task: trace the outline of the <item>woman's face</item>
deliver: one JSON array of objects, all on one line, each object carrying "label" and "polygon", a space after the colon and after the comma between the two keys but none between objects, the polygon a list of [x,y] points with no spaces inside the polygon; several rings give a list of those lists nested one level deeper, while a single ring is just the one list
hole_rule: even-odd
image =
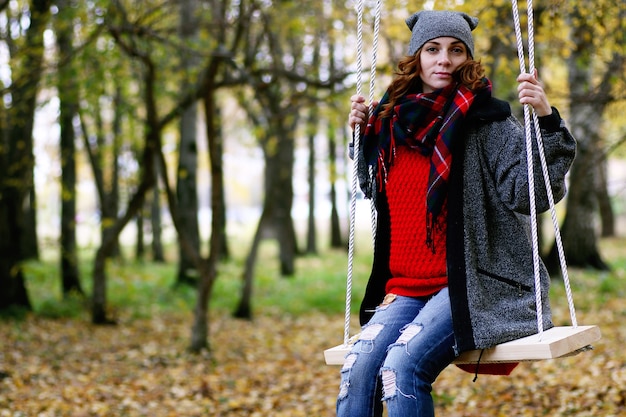
[{"label": "woman's face", "polygon": [[421,68],[420,75],[423,85],[423,92],[428,93],[447,86],[453,81],[452,75],[459,66],[468,59],[469,55],[467,51],[467,48],[463,42],[453,37],[439,37],[425,43],[421,49],[420,58],[420,64]]}]

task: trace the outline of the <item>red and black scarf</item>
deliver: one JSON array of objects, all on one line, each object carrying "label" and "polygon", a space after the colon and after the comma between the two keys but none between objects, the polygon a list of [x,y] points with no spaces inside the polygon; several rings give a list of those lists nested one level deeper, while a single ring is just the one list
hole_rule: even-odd
[{"label": "red and black scarf", "polygon": [[382,107],[388,100],[388,91],[371,115],[364,133],[363,144],[364,159],[367,164],[376,168],[378,189],[382,190],[386,181],[388,169],[393,165],[395,146],[404,145],[419,150],[424,156],[430,156],[430,168],[426,200],[427,218],[427,245],[434,250],[432,239],[432,230],[436,223],[446,198],[452,161],[451,147],[460,135],[459,131],[468,112],[477,97],[486,98],[491,97],[491,82],[485,78],[483,88],[479,90],[472,90],[461,84],[454,83],[442,89],[429,93],[406,94],[396,103],[390,117],[379,118]]}]

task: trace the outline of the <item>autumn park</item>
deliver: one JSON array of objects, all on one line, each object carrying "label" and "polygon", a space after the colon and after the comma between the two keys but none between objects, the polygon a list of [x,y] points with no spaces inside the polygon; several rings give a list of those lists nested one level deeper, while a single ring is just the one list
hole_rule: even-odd
[{"label": "autumn park", "polygon": [[[520,71],[510,1],[235,0],[0,0],[0,337],[0,417],[107,416],[317,417],[335,415],[341,367],[325,364],[324,351],[343,342],[347,323],[351,334],[359,332],[359,307],[372,266],[371,203],[352,187],[354,166],[348,151],[352,133],[347,123],[351,97],[358,87],[380,99],[411,36],[403,20],[421,9],[452,9],[479,17],[475,49],[493,84],[493,95],[510,103],[515,117],[524,119],[515,81]],[[450,364],[433,384],[436,415],[456,417],[515,416],[626,417],[626,8],[622,0],[538,0],[533,3],[535,64],[551,104],[558,108],[577,144],[576,156],[567,177],[567,194],[554,210],[559,229],[555,232],[548,212],[538,215],[539,251],[551,275],[550,300],[555,326],[571,326],[567,280],[571,289],[578,324],[599,326],[601,339],[562,358],[522,361],[509,376],[475,375]],[[519,3],[524,36],[529,36],[527,2]]]}]

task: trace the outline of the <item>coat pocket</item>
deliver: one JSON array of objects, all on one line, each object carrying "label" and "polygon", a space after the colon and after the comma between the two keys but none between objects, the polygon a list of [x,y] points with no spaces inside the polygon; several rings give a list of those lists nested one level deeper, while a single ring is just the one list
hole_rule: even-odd
[{"label": "coat pocket", "polygon": [[514,288],[517,289],[519,296],[523,296],[524,292],[528,293],[533,291],[532,287],[529,286],[516,281],[510,278],[503,277],[480,268],[478,268],[477,272],[483,275]]}]

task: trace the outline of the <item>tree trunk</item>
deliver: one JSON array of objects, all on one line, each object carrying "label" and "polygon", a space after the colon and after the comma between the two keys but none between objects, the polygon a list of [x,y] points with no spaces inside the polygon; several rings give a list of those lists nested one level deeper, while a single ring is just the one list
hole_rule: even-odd
[{"label": "tree trunk", "polygon": [[[571,130],[578,143],[577,155],[570,173],[570,185],[566,208],[566,216],[562,228],[563,246],[568,264],[572,266],[589,267],[607,271],[609,267],[603,260],[598,249],[598,232],[595,220],[598,202],[596,188],[598,184],[600,159],[603,152],[599,130],[604,112],[610,96],[612,74],[616,70],[610,65],[604,70],[608,73],[600,76],[592,72],[594,58],[593,53],[594,23],[582,16],[580,9],[574,6],[570,19],[578,21],[573,27],[573,44],[576,45],[568,59],[568,78],[570,89],[570,124]],[[558,256],[555,244],[546,259],[546,264],[553,272],[558,264]],[[602,80],[597,84],[596,79]]]},{"label": "tree trunk", "polygon": [[57,19],[56,30],[57,44],[59,48],[60,61],[65,63],[59,67],[59,85],[58,92],[60,104],[60,133],[61,177],[61,252],[60,257],[62,281],[62,292],[65,298],[72,293],[84,295],[79,276],[76,234],[76,156],[74,120],[78,113],[79,101],[79,94],[77,86],[77,73],[72,61],[73,47],[73,12],[67,1],[62,0],[59,4],[60,11],[64,14]]},{"label": "tree trunk", "polygon": [[336,136],[336,128],[333,122],[330,120],[328,128],[328,142],[329,156],[330,198],[331,207],[330,220],[330,246],[333,248],[340,248],[344,247],[341,231],[340,221],[338,211],[336,184],[338,178],[337,167],[337,157],[336,153],[337,149]]},{"label": "tree trunk", "polygon": [[39,259],[38,237],[37,230],[37,197],[35,188],[33,183],[28,191],[27,197],[24,202],[23,207],[24,213],[24,217],[22,243],[22,254],[25,259]]},{"label": "tree trunk", "polygon": [[[20,239],[21,233],[21,213],[19,209],[19,194],[15,187],[7,187],[4,183],[1,190],[0,208],[0,311],[10,311],[15,308],[28,310],[32,309],[25,283],[21,261]],[[0,174],[4,172],[4,168],[0,168]]]},{"label": "tree trunk", "polygon": [[282,276],[290,276],[294,274],[295,268],[295,257],[298,251],[294,224],[291,214],[293,203],[293,174],[295,141],[291,134],[282,126],[276,130],[279,135],[275,138],[278,144],[274,152],[266,152],[265,178],[266,192],[264,210],[270,219],[266,224],[274,230],[270,235],[276,236],[279,246],[280,270]]},{"label": "tree trunk", "polygon": [[[107,188],[102,175],[102,188],[100,193],[101,201],[101,212],[102,216],[101,225],[101,240],[106,241],[113,232],[112,230],[113,226],[117,220],[120,207],[119,170],[119,164],[118,160],[120,153],[121,122],[122,116],[122,90],[117,84],[114,99],[114,106],[113,141],[111,147],[110,155],[107,155],[105,151],[108,145],[106,139],[107,135],[104,130],[104,124],[102,120],[103,112],[98,104],[98,110],[95,115],[96,119],[99,156],[98,163],[98,169],[103,170],[110,166],[111,171],[109,176],[110,182]],[[117,238],[107,256],[116,257],[121,255],[119,245]],[[110,156],[113,163],[111,164],[106,156]]]},{"label": "tree trunk", "polygon": [[218,230],[221,238],[219,242],[218,259],[223,260],[228,259],[230,255],[227,234],[227,215],[226,200],[224,188],[223,167],[224,141],[221,126],[222,115],[219,107],[213,106],[214,117],[212,118],[214,126],[214,140],[209,140],[210,152],[210,163],[212,179],[216,183],[211,186],[216,187],[215,191],[212,187],[212,205],[215,209],[212,213],[212,225],[211,234],[214,230]]},{"label": "tree trunk", "polygon": [[[602,259],[597,247],[597,228],[594,219],[597,202],[595,190],[597,171],[594,166],[594,151],[589,148],[594,146],[588,135],[585,140],[579,140],[577,157],[570,171],[570,187],[566,204],[566,215],[561,230],[563,245],[567,261],[569,266],[589,267],[603,270],[607,270],[608,266]],[[558,258],[558,252],[555,244],[551,249],[546,259],[546,264],[552,273],[558,272],[559,263]],[[578,131],[577,137],[581,137],[582,131]],[[582,125],[582,129],[591,130]],[[588,114],[586,121],[592,116]],[[592,135],[593,131],[585,133]]]},{"label": "tree trunk", "polygon": [[[333,117],[328,118],[327,132],[328,144],[328,161],[330,185],[330,201],[331,205],[330,220],[330,248],[341,248],[343,245],[338,208],[337,195],[337,191],[336,187],[338,178],[337,161],[337,116]],[[337,65],[335,50],[335,44],[331,36],[328,43],[329,53],[329,74],[335,74]],[[339,125],[343,125],[346,121],[339,119]],[[330,25],[325,32],[332,33]],[[335,94],[334,86],[331,90],[331,95]],[[344,154],[346,149],[342,147]],[[331,114],[336,113],[331,110]]]},{"label": "tree trunk", "polygon": [[13,82],[11,91],[12,105],[5,110],[6,116],[4,121],[7,130],[3,130],[0,147],[0,309],[10,309],[14,307],[31,309],[21,264],[24,259],[22,251],[22,238],[24,234],[24,215],[23,206],[33,185],[33,171],[34,163],[32,135],[38,85],[42,75],[42,66],[44,49],[43,42],[43,33],[48,23],[51,4],[49,0],[33,0],[31,4],[29,26],[26,32],[23,49],[15,56],[11,57],[10,65]]},{"label": "tree trunk", "polygon": [[161,196],[158,178],[158,173],[164,169],[156,159],[156,154],[155,157],[155,175],[157,178],[152,189],[151,212],[151,217],[152,243],[151,245],[152,249],[153,261],[158,262],[165,262],[164,250],[162,240],[162,233]]},{"label": "tree trunk", "polygon": [[[156,175],[155,158],[161,153],[161,134],[155,95],[155,87],[156,77],[154,65],[150,60],[144,60],[145,71],[144,76],[144,101],[146,113],[146,132],[144,148],[139,163],[141,167],[139,184],[136,191],[131,197],[124,215],[116,220],[110,228],[100,247],[97,251],[94,263],[93,278],[92,319],[93,324],[108,324],[112,322],[107,313],[106,291],[106,260],[115,248],[120,234],[123,229],[128,223],[142,208],[145,201],[145,195],[155,185]],[[119,33],[112,30],[111,33],[118,42],[122,42]]]},{"label": "tree trunk", "polygon": [[[199,260],[195,263],[199,266],[198,295],[194,312],[190,350],[197,353],[202,349],[210,349],[209,336],[209,305],[214,285],[217,278],[217,265],[221,257],[224,246],[224,222],[225,216],[224,177],[222,161],[222,153],[223,147],[221,134],[216,127],[218,124],[217,119],[219,114],[215,104],[216,100],[213,82],[220,66],[221,61],[214,59],[208,69],[207,74],[207,86],[203,100],[207,134],[207,138],[211,167],[211,233],[209,255],[207,261],[202,260],[198,250],[195,257]],[[185,240],[184,248],[191,253],[194,248],[190,241]]]},{"label": "tree trunk", "polygon": [[189,349],[192,352],[197,353],[205,349],[211,351],[209,340],[209,304],[217,273],[214,267],[216,265],[210,261],[203,261],[200,266],[200,270],[198,284],[198,296],[194,310],[193,321],[191,332],[191,339]]},{"label": "tree trunk", "polygon": [[318,124],[319,110],[317,106],[311,106],[309,118],[307,123],[308,129],[308,147],[309,151],[308,166],[308,201],[309,205],[308,218],[307,237],[306,254],[317,254],[317,235],[315,209],[316,203],[316,152],[315,139],[317,132]]},{"label": "tree trunk", "polygon": [[[181,119],[180,128],[179,163],[177,175],[177,197],[180,209],[180,216],[181,226],[189,237],[196,250],[200,252],[200,242],[198,218],[197,169],[198,162],[196,126],[197,120],[197,105],[194,104],[184,112]],[[196,283],[198,272],[193,262],[182,248],[179,248],[179,261],[177,279],[177,284],[187,284]]]},{"label": "tree trunk", "polygon": [[266,216],[262,215],[256,230],[251,247],[247,256],[243,275],[242,279],[243,283],[241,293],[240,300],[236,309],[232,315],[236,318],[251,320],[253,317],[252,304],[252,300],[254,273],[258,251],[268,219]]},{"label": "tree trunk", "polygon": [[121,232],[131,219],[136,216],[141,209],[144,203],[146,194],[153,186],[155,182],[154,169],[154,147],[158,146],[158,142],[155,144],[149,133],[144,153],[141,178],[140,183],[134,195],[133,195],[123,216],[117,219],[114,224],[110,227],[107,237],[102,243],[96,254],[94,262],[93,275],[92,314],[92,322],[95,324],[110,324],[114,322],[107,314],[107,290],[106,259],[110,257],[111,253],[115,247],[119,236]]},{"label": "tree trunk", "polygon": [[140,210],[135,218],[136,230],[135,259],[139,261],[143,261],[145,256],[145,236],[144,229],[145,223],[143,210]]},{"label": "tree trunk", "polygon": [[611,237],[615,236],[616,230],[615,218],[608,189],[608,169],[607,158],[603,157],[597,168],[598,170],[598,183],[595,188],[596,192],[596,197],[598,201],[601,226],[601,237]]},{"label": "tree trunk", "polygon": [[[275,138],[278,145],[265,152],[265,199],[262,212],[246,262],[240,301],[234,315],[238,318],[252,319],[252,284],[258,248],[262,239],[272,237],[278,241],[281,273],[284,277],[294,274],[294,265],[297,248],[291,210],[293,198],[293,186],[292,182],[294,157],[294,140],[286,134]],[[272,139],[264,142],[271,143]]]},{"label": "tree trunk", "polygon": [[107,297],[106,274],[106,259],[108,250],[103,245],[97,250],[94,262],[92,278],[93,282],[92,293],[92,323],[97,324],[112,324],[116,322],[109,318],[107,312]]},{"label": "tree trunk", "polygon": [[[198,164],[197,137],[196,127],[197,123],[198,105],[194,103],[183,111],[179,127],[180,137],[176,192],[179,206],[180,225],[194,246],[196,251],[200,253],[200,242],[198,218],[197,171]],[[192,41],[197,39],[199,26],[197,12],[198,4],[197,0],[182,0],[180,10],[180,34],[183,41]],[[179,248],[179,260],[176,284],[196,284],[198,272],[194,263],[183,248]],[[185,72],[189,72],[197,66],[198,57],[184,51],[181,55],[181,64]],[[182,91],[188,91],[192,86],[191,81],[185,79],[182,83]]]}]

